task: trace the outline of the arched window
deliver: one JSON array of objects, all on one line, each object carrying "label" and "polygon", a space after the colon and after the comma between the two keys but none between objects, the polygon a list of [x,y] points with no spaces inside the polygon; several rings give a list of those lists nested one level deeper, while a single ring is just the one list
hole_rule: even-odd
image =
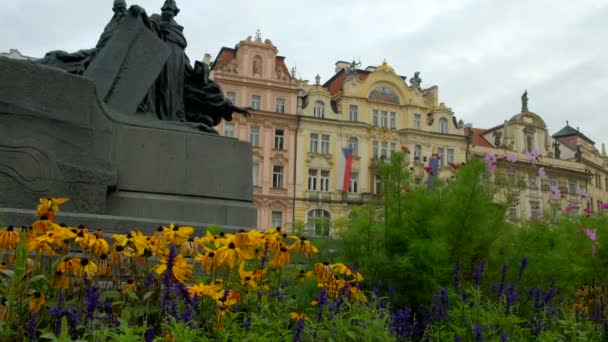
[{"label": "arched window", "polygon": [[440,118],[439,121],[439,127],[440,133],[445,134],[449,133],[448,132],[448,120],[445,118]]},{"label": "arched window", "polygon": [[315,102],[314,109],[314,117],[323,118],[324,118],[324,114],[325,104],[321,101],[319,100]]},{"label": "arched window", "polygon": [[351,149],[353,156],[358,156],[358,145],[359,141],[358,138],[354,137],[350,137],[348,141],[348,148]]},{"label": "arched window", "polygon": [[308,212],[307,219],[307,226],[308,230],[318,236],[329,236],[331,216],[329,212],[325,210],[321,209],[313,209]]}]

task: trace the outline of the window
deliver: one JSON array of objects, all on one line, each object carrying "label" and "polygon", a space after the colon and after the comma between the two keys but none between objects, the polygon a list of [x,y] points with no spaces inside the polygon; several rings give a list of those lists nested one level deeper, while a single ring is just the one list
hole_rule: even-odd
[{"label": "window", "polygon": [[381,142],[381,148],[380,157],[384,159],[386,159],[386,158],[388,154],[388,143],[386,142]]},{"label": "window", "polygon": [[455,155],[454,157],[455,152],[454,149],[448,148],[447,151],[447,156],[446,161],[449,163],[454,163],[455,159]]},{"label": "window", "polygon": [[330,135],[324,134],[321,137],[321,153],[324,154],[330,154]]},{"label": "window", "polygon": [[310,232],[320,236],[329,236],[331,217],[329,212],[325,210],[319,209],[314,209],[309,211],[307,217],[307,227]]},{"label": "window", "polygon": [[224,136],[229,137],[234,137],[235,135],[235,128],[233,123],[225,123],[224,128]]},{"label": "window", "polygon": [[349,105],[349,121],[358,121],[358,106],[356,105]]},{"label": "window", "polygon": [[352,172],[351,174],[350,183],[348,191],[350,193],[358,193],[359,172]]},{"label": "window", "polygon": [[437,149],[437,153],[439,157],[439,166],[444,166],[445,164],[445,148],[440,147],[438,148]]},{"label": "window", "polygon": [[253,163],[252,166],[252,177],[253,177],[252,181],[252,185],[254,186],[258,186],[259,172],[259,164],[257,163]]},{"label": "window", "polygon": [[321,173],[320,180],[320,190],[325,192],[329,191],[329,183],[330,171],[328,170],[321,170],[320,175]]},{"label": "window", "polygon": [[252,146],[259,146],[260,132],[260,127],[255,126],[251,126],[250,129],[250,142]]},{"label": "window", "polygon": [[237,93],[233,91],[228,91],[226,94],[226,98],[230,99],[233,104],[236,104],[236,101]]},{"label": "window", "polygon": [[558,182],[556,178],[552,178],[549,180],[550,186],[551,187],[558,187]]},{"label": "window", "polygon": [[514,221],[518,219],[519,215],[519,209],[517,204],[515,204],[509,208],[509,216],[510,220]]},{"label": "window", "polygon": [[389,150],[390,152],[390,156],[394,156],[393,155],[396,151],[396,143],[392,142],[391,141]]},{"label": "window", "polygon": [[272,211],[271,218],[271,226],[277,228],[282,227],[283,221],[283,212],[279,211]]},{"label": "window", "polygon": [[569,180],[568,183],[568,193],[571,195],[577,195],[578,193],[578,186],[576,180]]},{"label": "window", "polygon": [[373,110],[372,121],[372,126],[377,127],[379,123],[379,117],[378,110]]},{"label": "window", "polygon": [[388,112],[386,111],[381,111],[380,118],[380,126],[383,128],[387,128],[388,126]]},{"label": "window", "polygon": [[605,188],[608,192],[608,177],[606,177],[604,178],[605,182]]},{"label": "window", "polygon": [[440,118],[439,121],[439,127],[440,133],[445,134],[449,133],[448,132],[448,120],[445,118]]},{"label": "window", "polygon": [[597,209],[598,211],[602,209],[601,208],[602,204],[603,204],[601,200],[597,200]]},{"label": "window", "polygon": [[317,184],[318,170],[316,169],[309,169],[308,172],[308,190],[312,191],[316,191],[317,189]]},{"label": "window", "polygon": [[372,145],[373,145],[372,153],[373,159],[378,159],[379,155],[379,145],[378,141],[373,141]]},{"label": "window", "polygon": [[422,148],[421,145],[415,145],[414,148],[414,157],[420,159],[421,157],[422,152]]},{"label": "window", "polygon": [[421,125],[422,119],[421,114],[414,114],[414,128],[417,129],[421,129]]},{"label": "window", "polygon": [[394,112],[390,112],[390,128],[392,129],[396,129],[396,113]]},{"label": "window", "polygon": [[516,186],[517,184],[516,172],[513,170],[509,170],[507,173],[507,181],[509,186]]},{"label": "window", "polygon": [[536,201],[530,201],[530,218],[533,219],[537,219],[541,217],[541,213],[540,202]]},{"label": "window", "polygon": [[358,156],[358,138],[354,137],[350,137],[348,141],[348,147],[352,152],[353,156]]},{"label": "window", "polygon": [[280,129],[278,128],[276,129],[275,130],[274,145],[274,149],[281,150],[285,149],[284,148],[284,129]]},{"label": "window", "polygon": [[314,117],[323,118],[324,118],[324,114],[325,104],[321,101],[316,101],[314,107]]},{"label": "window", "polygon": [[382,190],[382,186],[381,179],[376,175],[374,175],[374,194],[378,195],[381,194]]},{"label": "window", "polygon": [[529,188],[534,189],[538,189],[538,177],[535,175],[529,175]]},{"label": "window", "polygon": [[285,111],[285,104],[286,102],[284,98],[277,98],[276,100],[276,104],[275,108],[277,113],[284,113]]},{"label": "window", "polygon": [[319,137],[320,136],[316,133],[311,133],[310,135],[309,148],[309,152],[312,153],[318,153]]},{"label": "window", "polygon": [[252,95],[251,100],[251,106],[253,110],[260,110],[261,104],[261,96],[256,95]]},{"label": "window", "polygon": [[279,166],[275,165],[274,167],[273,165],[273,188],[283,188],[283,184],[284,168],[283,166]]}]

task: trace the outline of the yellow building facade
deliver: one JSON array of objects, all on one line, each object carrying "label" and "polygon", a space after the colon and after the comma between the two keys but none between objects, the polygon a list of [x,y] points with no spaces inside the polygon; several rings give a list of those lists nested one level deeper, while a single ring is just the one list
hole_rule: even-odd
[{"label": "yellow building facade", "polygon": [[[369,201],[377,195],[381,186],[376,177],[376,168],[379,162],[404,146],[408,148],[417,171],[422,172],[422,167],[433,154],[441,155],[439,174],[445,173],[450,162],[459,163],[464,161],[467,147],[462,121],[457,121],[452,110],[438,101],[438,86],[422,88],[418,72],[410,81],[399,75],[385,62],[376,67],[361,69],[354,63],[337,62],[336,73],[322,85],[318,75],[313,85],[303,84],[304,96],[298,118],[296,163],[295,220],[302,223],[308,233],[316,235],[332,235],[336,233],[334,223],[347,216],[352,207]],[[351,180],[344,185],[344,149],[350,149],[353,154]]]},{"label": "yellow building facade", "polygon": [[465,133],[468,137],[471,154],[481,159],[488,153],[495,153],[497,158],[497,172],[492,179],[501,189],[503,194],[516,191],[513,206],[509,209],[508,216],[513,221],[521,219],[548,217],[554,218],[566,212],[577,214],[581,213],[587,208],[592,211],[601,210],[602,204],[608,202],[608,161],[603,145],[601,154],[595,147],[595,143],[579,131],[568,125],[551,136],[544,121],[538,114],[528,110],[527,91],[522,97],[522,111],[501,124],[490,129],[467,129]]}]

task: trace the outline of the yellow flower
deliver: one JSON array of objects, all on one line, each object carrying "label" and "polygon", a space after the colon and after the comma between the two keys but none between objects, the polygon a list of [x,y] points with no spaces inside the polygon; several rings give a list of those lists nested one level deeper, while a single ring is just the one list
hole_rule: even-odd
[{"label": "yellow flower", "polygon": [[224,264],[232,268],[237,264],[239,264],[251,258],[248,254],[236,246],[234,242],[230,241],[227,246],[222,247],[218,249],[216,254],[218,259],[218,265],[222,265]]},{"label": "yellow flower", "polygon": [[77,272],[77,270],[80,265],[78,258],[72,258],[68,257],[61,261],[56,269],[62,273],[62,274],[66,274],[72,272]]},{"label": "yellow flower", "polygon": [[109,252],[109,248],[110,248],[108,243],[103,237],[103,236],[102,232],[100,237],[98,233],[97,232],[93,238],[92,237],[91,244],[91,252],[93,255],[98,257]]},{"label": "yellow flower", "polygon": [[350,277],[355,281],[359,282],[363,281],[363,278],[361,274],[357,272],[355,272],[349,267],[341,263],[336,263],[331,266],[333,271],[340,274],[344,274],[348,277]]},{"label": "yellow flower", "polygon": [[289,265],[291,255],[288,249],[284,246],[282,246],[276,254],[273,260],[272,267],[276,268],[284,266]]},{"label": "yellow flower", "polygon": [[292,312],[291,311],[290,316],[292,319],[301,320],[309,320],[309,319],[304,313],[300,314],[296,312]]},{"label": "yellow flower", "polygon": [[224,292],[221,286],[212,284],[208,285],[202,284],[204,283],[199,283],[199,284],[187,287],[189,292],[192,297],[196,296],[201,297],[206,296],[212,298],[213,300],[217,300],[222,297]]},{"label": "yellow flower", "polygon": [[41,203],[37,206],[37,216],[41,217],[42,215],[46,216],[50,221],[54,221],[54,213],[59,212],[59,205],[66,203],[70,199],[66,198],[42,198],[38,201]]},{"label": "yellow flower", "polygon": [[314,265],[314,269],[315,273],[317,276],[318,282],[323,283],[329,282],[332,278],[332,270],[328,262],[325,262],[321,263],[317,263]]},{"label": "yellow flower", "polygon": [[245,271],[244,267],[244,263],[243,262],[239,268],[239,275],[241,280],[241,284],[244,285],[254,288],[257,288],[256,276],[255,276],[253,271]]},{"label": "yellow flower", "polygon": [[96,264],[92,261],[87,258],[81,258],[79,259],[78,259],[80,266],[78,269],[78,275],[81,275],[86,274],[86,275],[89,279],[93,277],[97,272],[98,268]]},{"label": "yellow flower", "polygon": [[124,283],[123,288],[124,291],[136,291],[137,287],[137,286],[134,280],[132,279],[128,279],[126,283]]},{"label": "yellow flower", "polygon": [[20,233],[13,228],[13,226],[8,226],[6,229],[0,230],[0,249],[4,249],[9,250],[15,249],[19,243],[21,238]]},{"label": "yellow flower", "polygon": [[203,270],[204,270],[209,273],[215,272],[217,268],[217,261],[216,254],[213,250],[206,248],[205,247],[206,251],[204,255],[200,254],[198,254],[195,258],[195,260],[201,263]]},{"label": "yellow flower", "polygon": [[186,256],[192,256],[197,254],[198,252],[198,246],[196,242],[195,243],[194,238],[188,238],[188,240],[181,245],[180,248],[180,254]]},{"label": "yellow flower", "polygon": [[234,240],[236,247],[242,248],[249,245],[250,241],[249,236],[245,230],[238,230],[240,231],[235,234],[235,238]]},{"label": "yellow flower", "polygon": [[112,264],[117,264],[121,263],[122,256],[123,257],[132,257],[133,255],[132,249],[129,247],[125,247],[121,245],[118,245],[115,243],[109,256]]},{"label": "yellow flower", "polygon": [[98,263],[98,274],[102,276],[110,276],[112,273],[112,268],[110,264],[109,263],[108,255],[104,253],[99,256]]},{"label": "yellow flower", "polygon": [[[185,283],[192,275],[192,265],[187,262],[182,255],[177,255],[174,260],[172,272],[173,272],[173,276],[177,281],[181,283]],[[160,261],[161,263],[155,266],[154,271],[160,275],[164,274],[167,270],[167,257],[162,257]]]},{"label": "yellow flower", "polygon": [[40,235],[44,234],[50,230],[51,228],[51,223],[46,216],[42,216],[40,220],[35,221],[32,226],[33,230],[36,235]]},{"label": "yellow flower", "polygon": [[150,244],[151,240],[147,236],[141,232],[132,230],[130,234],[127,235],[128,242],[129,246],[130,246],[134,249],[137,256],[145,256],[147,251],[151,256],[151,248]]},{"label": "yellow flower", "polygon": [[186,226],[178,227],[172,224],[168,227],[162,227],[169,237],[169,241],[177,246],[181,246],[182,243],[186,241],[194,232],[194,228],[190,226]]},{"label": "yellow flower", "polygon": [[0,270],[3,270],[8,269],[8,264],[5,262],[1,262],[0,265]]},{"label": "yellow flower", "polygon": [[295,243],[290,246],[290,250],[294,252],[299,254],[303,252],[304,252],[307,257],[309,258],[314,254],[319,252],[319,250],[305,237],[300,237]]},{"label": "yellow flower", "polygon": [[312,271],[308,271],[300,270],[297,275],[296,278],[301,281],[303,281],[308,278],[312,278],[314,276],[314,272],[311,270]]},{"label": "yellow flower", "polygon": [[45,303],[45,295],[42,293],[38,292],[34,292],[30,298],[29,301],[29,311],[32,313],[36,313],[40,311],[44,305]]},{"label": "yellow flower", "polygon": [[69,280],[67,276],[62,272],[59,270],[57,270],[54,275],[51,279],[51,286],[57,289],[67,289],[69,285]]},{"label": "yellow flower", "polygon": [[42,254],[53,255],[53,251],[50,245],[45,241],[41,241],[37,239],[34,239],[28,242],[28,251],[30,252],[34,252],[34,251],[38,254]]}]

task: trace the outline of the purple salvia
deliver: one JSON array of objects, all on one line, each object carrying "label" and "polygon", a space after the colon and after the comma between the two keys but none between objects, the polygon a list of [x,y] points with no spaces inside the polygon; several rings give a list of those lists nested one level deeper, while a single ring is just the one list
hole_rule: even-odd
[{"label": "purple salvia", "polygon": [[473,276],[474,284],[477,287],[479,287],[481,283],[481,280],[485,271],[485,261],[482,261],[481,263],[474,268]]},{"label": "purple salvia", "polygon": [[500,298],[503,296],[504,292],[505,281],[506,277],[507,267],[506,263],[502,265],[501,270],[501,279],[498,288],[498,297]]},{"label": "purple salvia", "polygon": [[293,340],[294,342],[298,342],[301,341],[302,336],[301,336],[305,326],[305,320],[301,319],[299,319],[294,326],[294,333]]},{"label": "purple salvia", "polygon": [[249,315],[248,315],[244,318],[243,323],[243,327],[244,327],[246,331],[250,331],[252,322],[251,320],[251,316]]},{"label": "purple salvia", "polygon": [[454,265],[454,287],[456,291],[460,289],[461,277],[460,266],[460,262],[458,259]]},{"label": "purple salvia", "polygon": [[508,336],[506,332],[506,331],[503,330],[503,331],[500,336],[500,341],[503,342],[507,342],[508,340]]},{"label": "purple salvia", "polygon": [[414,332],[412,309],[407,307],[404,309],[399,309],[393,314],[391,322],[389,324],[392,334],[399,340],[408,338],[412,336]]},{"label": "purple salvia", "polygon": [[37,340],[36,335],[36,331],[38,314],[39,313],[35,312],[31,315],[30,319],[27,324],[26,334],[27,338],[31,341],[35,341]]},{"label": "purple salvia", "polygon": [[153,342],[156,334],[155,335],[155,330],[153,325],[149,323],[146,331],[144,335],[144,338],[146,342]]},{"label": "purple salvia", "polygon": [[480,342],[484,341],[484,326],[482,325],[474,325],[473,328],[473,335],[476,342]]},{"label": "purple salvia", "polygon": [[508,312],[510,307],[512,307],[515,303],[517,299],[517,293],[512,283],[507,284],[506,295],[506,311]]},{"label": "purple salvia", "polygon": [[89,321],[90,322],[94,320],[96,311],[101,308],[101,304],[99,300],[100,294],[100,290],[98,285],[89,285],[86,291],[85,307],[86,309],[86,316]]},{"label": "purple salvia", "polygon": [[528,260],[527,258],[523,258],[521,261],[521,263],[519,273],[518,280],[521,280],[524,272],[525,270],[528,266]]}]

